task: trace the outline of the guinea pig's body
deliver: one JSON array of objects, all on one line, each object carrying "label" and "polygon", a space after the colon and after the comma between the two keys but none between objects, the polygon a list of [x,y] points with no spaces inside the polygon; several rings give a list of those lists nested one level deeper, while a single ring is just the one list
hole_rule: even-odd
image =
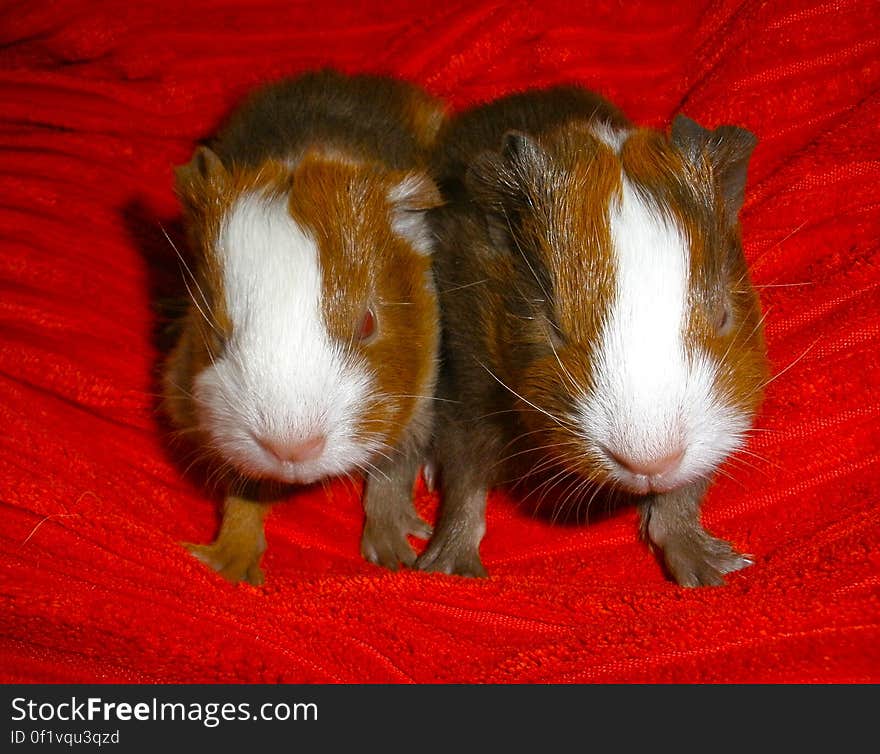
[{"label": "guinea pig's body", "polygon": [[675,581],[688,586],[723,583],[723,575],[750,563],[727,543],[709,535],[700,524],[699,505],[716,466],[745,443],[766,377],[766,363],[758,300],[750,283],[740,241],[738,218],[754,136],[730,125],[709,132],[682,115],[675,119],[670,139],[656,131],[635,128],[612,104],[575,86],[513,95],[452,118],[437,144],[435,171],[448,203],[430,213],[438,240],[434,263],[443,320],[442,368],[438,388],[438,408],[435,449],[442,496],[441,517],[418,567],[469,576],[485,574],[479,555],[488,489],[515,480],[542,478],[543,492],[560,489],[588,501],[602,488],[634,498],[640,505],[643,535],[661,554]]},{"label": "guinea pig's body", "polygon": [[412,489],[430,433],[439,337],[437,303],[430,265],[430,240],[424,212],[439,202],[438,190],[425,172],[428,152],[445,117],[443,105],[412,85],[391,79],[321,71],[264,87],[236,111],[209,148],[199,147],[190,163],[177,169],[177,187],[196,264],[186,280],[192,299],[179,340],[165,367],[165,405],[174,422],[195,440],[226,484],[227,494],[219,537],[211,546],[188,546],[195,555],[233,581],[261,582],[260,559],[264,550],[263,519],[271,499],[289,484],[304,484],[358,472],[365,473],[363,555],[390,568],[415,559],[406,535],[428,536],[430,529],[413,510]]}]

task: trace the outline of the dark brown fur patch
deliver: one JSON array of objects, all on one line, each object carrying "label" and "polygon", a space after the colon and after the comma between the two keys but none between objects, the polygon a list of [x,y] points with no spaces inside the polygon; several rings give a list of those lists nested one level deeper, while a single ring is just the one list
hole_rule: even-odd
[{"label": "dark brown fur patch", "polygon": [[300,159],[305,152],[317,146],[346,153],[365,161],[380,164],[392,170],[406,170],[426,163],[437,133],[445,120],[445,104],[420,88],[401,80],[367,74],[345,75],[330,68],[271,83],[255,91],[235,112],[211,145],[228,168],[258,167],[268,159]]},{"label": "dark brown fur patch", "polygon": [[[530,443],[560,457],[571,456],[571,464],[587,477],[597,471],[575,444],[581,445],[567,424],[580,394],[591,389],[594,369],[593,356],[605,318],[613,303],[615,281],[608,212],[609,204],[619,196],[621,171],[617,156],[582,123],[575,123],[544,136],[540,141],[548,156],[551,168],[542,172],[528,188],[528,212],[522,212],[512,251],[533,260],[520,268],[507,303],[508,327],[503,343],[512,344],[513,362],[503,370],[508,385],[533,406],[523,406],[524,425],[534,433]],[[543,272],[546,279],[542,285],[530,283]],[[520,287],[523,279],[531,284],[524,290]]]}]

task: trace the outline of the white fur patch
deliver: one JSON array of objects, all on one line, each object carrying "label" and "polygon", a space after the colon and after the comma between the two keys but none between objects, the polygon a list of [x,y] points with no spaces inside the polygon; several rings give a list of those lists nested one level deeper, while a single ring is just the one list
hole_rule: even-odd
[{"label": "white fur patch", "polygon": [[596,122],[591,125],[591,130],[594,136],[601,142],[610,148],[618,155],[623,145],[629,137],[632,132],[628,129],[616,129],[604,122]]},{"label": "white fur patch", "polygon": [[[284,199],[268,199],[254,192],[240,196],[225,218],[215,246],[222,265],[226,308],[232,324],[232,335],[222,355],[195,380],[195,395],[203,409],[203,421],[219,451],[243,472],[290,482],[310,482],[326,476],[349,472],[368,459],[373,449],[352,440],[372,387],[366,368],[330,337],[324,324],[321,305],[322,275],[316,243],[291,219]],[[326,448],[319,458],[298,463],[280,461],[259,445],[259,439],[282,443],[300,442],[316,435],[326,435]]]},{"label": "white fur patch", "polygon": [[432,233],[424,211],[417,198],[426,191],[427,178],[417,174],[410,174],[389,190],[388,199],[391,206],[391,227],[396,234],[409,241],[416,251],[426,255],[431,254],[434,246]]},{"label": "white fur patch", "polygon": [[621,200],[612,204],[609,211],[616,284],[612,309],[605,320],[594,362],[595,390],[581,401],[578,418],[586,436],[596,445],[612,478],[635,491],[648,492],[646,477],[635,475],[608,460],[601,448],[637,462],[646,462],[685,449],[680,468],[653,484],[669,489],[707,474],[742,443],[749,421],[717,395],[715,362],[700,348],[685,342],[684,335],[688,324],[689,252],[685,235],[672,219],[660,212],[624,177]]}]

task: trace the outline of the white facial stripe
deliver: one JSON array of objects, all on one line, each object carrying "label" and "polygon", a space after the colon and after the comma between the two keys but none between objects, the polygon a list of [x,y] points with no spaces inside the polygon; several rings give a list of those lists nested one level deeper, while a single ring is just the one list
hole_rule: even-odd
[{"label": "white facial stripe", "polygon": [[[206,407],[207,423],[215,441],[242,470],[292,481],[312,481],[328,474],[346,472],[368,455],[351,440],[371,389],[369,374],[328,334],[321,311],[322,275],[317,244],[292,220],[284,198],[268,199],[252,192],[241,196],[226,216],[215,247],[222,263],[225,301],[233,333],[223,355],[197,379],[197,395]],[[327,437],[326,450],[318,460],[281,465],[262,450],[254,438],[294,442],[321,434]]]},{"label": "white facial stripe", "polygon": [[621,201],[610,208],[610,229],[614,254],[616,288],[611,316],[603,334],[601,354],[602,377],[618,405],[615,415],[624,419],[620,442],[646,453],[663,452],[667,438],[677,432],[680,393],[688,378],[687,359],[682,338],[689,271],[686,243],[680,231],[645,200],[624,176]]},{"label": "white facial stripe", "polygon": [[686,236],[673,220],[659,211],[623,176],[621,199],[610,207],[609,218],[614,260],[616,286],[612,308],[603,326],[594,364],[596,383],[594,393],[583,400],[580,412],[585,435],[601,446],[635,461],[649,461],[683,448],[686,452],[676,478],[681,484],[709,471],[740,444],[749,420],[727,405],[716,393],[716,364],[705,352],[685,343],[689,280],[689,254]]}]

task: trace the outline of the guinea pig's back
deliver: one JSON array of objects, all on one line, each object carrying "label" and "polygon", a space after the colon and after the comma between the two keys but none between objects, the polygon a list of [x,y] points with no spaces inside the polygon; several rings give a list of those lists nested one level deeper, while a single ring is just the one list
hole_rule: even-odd
[{"label": "guinea pig's back", "polygon": [[346,75],[328,68],[268,84],[251,95],[235,112],[211,146],[227,166],[256,167],[268,159],[295,160],[311,147],[334,151],[359,160],[379,162],[388,168],[403,170],[425,165],[439,129],[445,118],[445,108],[442,102],[415,85],[399,79],[367,74]]}]

